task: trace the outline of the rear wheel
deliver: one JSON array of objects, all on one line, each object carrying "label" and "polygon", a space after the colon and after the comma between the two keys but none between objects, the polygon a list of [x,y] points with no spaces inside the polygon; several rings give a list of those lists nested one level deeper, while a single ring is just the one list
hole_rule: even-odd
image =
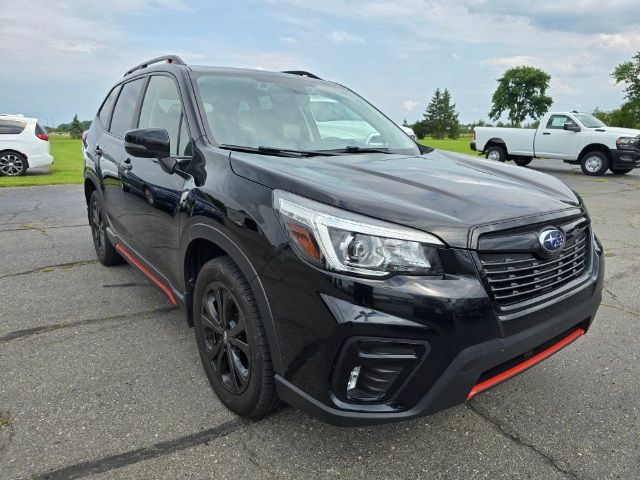
[{"label": "rear wheel", "polygon": [[620,168],[610,167],[610,171],[615,174],[626,174],[632,171],[634,169],[630,168]]},{"label": "rear wheel", "polygon": [[532,159],[533,158],[527,157],[515,157],[513,160],[515,164],[519,166],[523,166],[523,167],[531,163]]},{"label": "rear wheel", "polygon": [[94,247],[98,258],[101,263],[106,266],[113,266],[123,263],[123,260],[117,252],[106,234],[106,226],[107,228],[106,216],[97,191],[94,191],[90,197],[89,208],[89,220],[91,228]]},{"label": "rear wheel", "polygon": [[609,167],[609,159],[605,153],[598,151],[592,151],[585,154],[581,161],[581,169],[586,175],[595,176],[600,176],[604,174]]},{"label": "rear wheel", "polygon": [[489,147],[486,151],[486,158],[490,160],[496,161],[505,162],[506,158],[506,152],[504,148],[498,145],[494,145]]},{"label": "rear wheel", "polygon": [[24,156],[16,152],[5,152],[0,155],[0,175],[7,176],[22,176],[26,174],[27,168],[27,162]]},{"label": "rear wheel", "polygon": [[265,331],[251,288],[238,267],[227,255],[211,260],[203,266],[198,275],[195,287],[193,308],[195,333],[199,351],[206,374],[216,394],[227,407],[240,415],[252,418],[259,418],[275,408],[279,402],[275,389],[273,369]]}]

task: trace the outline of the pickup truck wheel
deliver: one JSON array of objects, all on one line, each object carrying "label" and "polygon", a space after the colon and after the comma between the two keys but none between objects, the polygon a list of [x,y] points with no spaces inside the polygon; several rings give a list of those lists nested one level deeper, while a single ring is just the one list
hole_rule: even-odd
[{"label": "pickup truck wheel", "polygon": [[598,151],[595,151],[585,154],[581,162],[581,166],[582,170],[586,175],[595,176],[600,176],[604,174],[609,167],[609,160],[606,154]]},{"label": "pickup truck wheel", "polygon": [[236,264],[227,256],[213,259],[204,265],[198,275],[195,287],[193,303],[195,335],[204,369],[216,394],[227,407],[240,415],[252,418],[262,417],[277,406],[279,402],[275,388],[273,369],[266,335],[257,305],[249,284]]},{"label": "pickup truck wheel", "polygon": [[532,159],[533,158],[525,157],[515,157],[513,160],[515,164],[519,166],[523,166],[523,167],[531,163]]},{"label": "pickup truck wheel", "polygon": [[486,158],[490,160],[496,161],[505,162],[506,158],[506,152],[504,148],[499,146],[490,146],[486,151]]},{"label": "pickup truck wheel", "polygon": [[632,171],[632,168],[620,168],[610,167],[610,170],[612,173],[620,175],[621,174],[626,174]]}]

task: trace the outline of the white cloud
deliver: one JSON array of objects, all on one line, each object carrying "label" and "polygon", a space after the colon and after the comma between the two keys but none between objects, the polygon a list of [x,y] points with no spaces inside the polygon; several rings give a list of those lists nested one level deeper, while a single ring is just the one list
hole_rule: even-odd
[{"label": "white cloud", "polygon": [[284,43],[293,44],[297,44],[298,42],[296,38],[289,36],[283,36],[285,37],[280,37],[280,41]]},{"label": "white cloud", "polygon": [[365,43],[365,40],[361,37],[357,35],[344,31],[339,31],[335,30],[331,32],[330,37],[331,41],[339,45],[349,43]]},{"label": "white cloud", "polygon": [[407,112],[409,112],[413,110],[417,107],[419,103],[418,102],[414,100],[408,99],[409,100],[404,100],[402,103],[402,108]]}]

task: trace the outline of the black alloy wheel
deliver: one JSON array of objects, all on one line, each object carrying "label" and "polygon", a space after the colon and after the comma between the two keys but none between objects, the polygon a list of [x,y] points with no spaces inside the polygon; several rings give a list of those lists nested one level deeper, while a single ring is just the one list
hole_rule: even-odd
[{"label": "black alloy wheel", "polygon": [[217,396],[227,407],[240,415],[258,419],[278,406],[279,400],[277,395],[269,345],[258,306],[248,282],[238,267],[229,256],[221,256],[213,259],[203,265],[198,274],[193,295],[194,328],[198,348],[205,372]]},{"label": "black alloy wheel", "polygon": [[201,316],[206,356],[221,384],[231,393],[235,395],[243,393],[248,386],[251,374],[251,351],[247,338],[246,325],[245,320],[232,293],[225,286],[218,282],[207,285],[201,304]]}]

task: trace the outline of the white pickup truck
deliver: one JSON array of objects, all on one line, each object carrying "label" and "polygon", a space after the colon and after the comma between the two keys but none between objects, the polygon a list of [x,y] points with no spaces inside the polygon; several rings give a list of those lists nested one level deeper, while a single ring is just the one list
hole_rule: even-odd
[{"label": "white pickup truck", "polygon": [[488,159],[500,161],[513,160],[517,165],[524,166],[530,163],[533,158],[561,159],[568,163],[580,164],[583,172],[588,175],[603,175],[608,169],[615,174],[624,174],[630,172],[633,168],[640,167],[640,130],[609,127],[591,114],[574,112],[554,112],[546,114],[541,120],[538,129],[475,127],[471,149],[484,153]]}]

